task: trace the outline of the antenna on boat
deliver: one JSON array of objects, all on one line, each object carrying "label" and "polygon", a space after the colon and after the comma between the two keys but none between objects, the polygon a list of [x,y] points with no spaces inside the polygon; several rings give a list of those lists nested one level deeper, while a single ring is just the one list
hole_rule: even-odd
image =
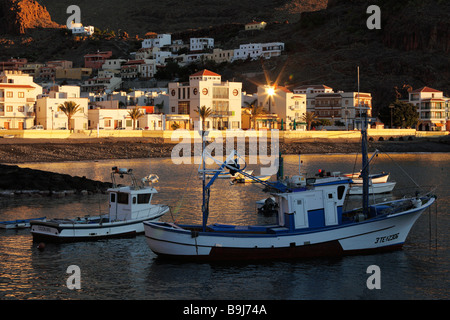
[{"label": "antenna on boat", "polygon": [[[362,170],[361,175],[363,179],[363,214],[368,214],[369,196],[369,164],[367,146],[367,109],[364,107],[364,111],[361,124],[361,137],[362,159]],[[359,97],[360,96],[359,89],[360,85],[359,72],[359,66],[357,67],[358,85],[358,107],[361,115],[362,115],[363,109],[360,104]]]}]

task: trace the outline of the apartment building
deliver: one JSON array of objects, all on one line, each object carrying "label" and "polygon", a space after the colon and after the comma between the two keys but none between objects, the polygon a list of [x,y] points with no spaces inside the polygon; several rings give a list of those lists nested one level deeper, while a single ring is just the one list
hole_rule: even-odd
[{"label": "apartment building", "polygon": [[409,103],[417,106],[417,110],[419,114],[419,130],[430,131],[450,130],[450,116],[449,112],[450,102],[450,98],[444,96],[442,91],[425,86],[421,88],[414,90],[409,93]]},{"label": "apartment building", "polygon": [[76,130],[83,130],[88,128],[88,105],[89,99],[80,97],[80,87],[76,86],[55,86],[50,89],[49,94],[41,95],[37,98],[35,110],[36,114],[36,124],[41,125],[47,130],[52,130],[64,128],[69,129],[68,116],[58,108],[58,107],[66,102],[72,101],[80,106],[78,112],[74,114],[71,120],[71,129]]},{"label": "apartment building", "polygon": [[100,69],[101,69],[106,60],[112,57],[112,51],[106,51],[102,52],[98,51],[96,53],[88,54],[84,55],[84,60],[85,68]]},{"label": "apartment building", "polygon": [[243,44],[239,46],[239,49],[235,49],[234,52],[233,60],[241,60],[250,59],[254,60],[262,57],[266,59],[270,59],[271,57],[280,56],[284,48],[284,43],[280,42],[271,42],[269,43],[257,43]]},{"label": "apartment building", "polygon": [[36,101],[36,96],[42,93],[42,87],[39,85],[33,82],[33,77],[20,71],[3,71],[0,75],[0,126],[9,129],[29,129],[34,125],[35,115],[34,105]]},{"label": "apartment building", "polygon": [[148,78],[152,78],[156,72],[156,61],[152,59],[142,59],[140,60],[130,60],[126,62],[121,66],[120,77],[123,79]]},{"label": "apartment building", "polygon": [[370,93],[347,92],[341,91],[334,92],[332,88],[325,85],[302,85],[292,90],[296,94],[306,94],[307,111],[315,113],[319,120],[322,119],[330,120],[332,125],[343,123],[347,129],[352,129],[360,126],[362,111],[366,110],[368,113],[368,117],[372,117],[372,97]]},{"label": "apartment building", "polygon": [[160,48],[166,46],[170,46],[172,42],[171,38],[171,34],[157,34],[150,37],[148,38],[143,40],[142,44],[142,48],[149,48],[156,47]]},{"label": "apartment building", "polygon": [[190,38],[190,51],[203,51],[205,50],[214,48],[214,39],[212,38]]},{"label": "apartment building", "polygon": [[214,48],[212,53],[207,53],[202,56],[205,61],[209,60],[214,62],[217,63],[231,62],[232,58],[233,58],[234,50],[225,50],[217,48]]},{"label": "apartment building", "polygon": [[0,61],[0,72],[8,70],[11,71],[16,71],[20,70],[23,66],[27,64],[27,59],[25,58],[12,58],[5,61]]},{"label": "apartment building", "polygon": [[186,128],[194,129],[194,122],[199,121],[199,114],[195,111],[200,107],[205,106],[211,108],[212,114],[206,121],[206,128],[223,130],[224,129],[241,129],[242,83],[238,82],[222,82],[221,75],[205,69],[189,76],[189,83],[169,83],[168,87],[169,93],[169,114],[176,115],[189,115],[188,119],[185,118],[184,124]]},{"label": "apartment building", "polygon": [[295,93],[283,86],[271,86],[265,85],[263,86],[258,86],[257,97],[257,102],[259,106],[263,106],[266,112],[266,115],[262,115],[257,118],[257,129],[266,128],[271,129],[271,128],[304,130],[307,127],[303,120],[303,117],[306,112],[306,94]]}]

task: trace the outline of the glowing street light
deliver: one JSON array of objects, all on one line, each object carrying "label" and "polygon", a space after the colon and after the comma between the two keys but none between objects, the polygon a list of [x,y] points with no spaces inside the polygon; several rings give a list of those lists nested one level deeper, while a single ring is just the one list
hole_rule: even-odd
[{"label": "glowing street light", "polygon": [[266,88],[266,93],[268,94],[269,98],[269,113],[271,113],[271,102],[272,98],[275,93],[275,89],[274,86],[268,86],[270,87]]}]

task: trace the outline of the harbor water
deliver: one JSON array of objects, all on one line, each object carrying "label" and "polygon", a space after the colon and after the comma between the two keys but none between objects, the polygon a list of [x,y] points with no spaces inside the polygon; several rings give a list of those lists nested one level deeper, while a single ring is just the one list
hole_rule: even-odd
[{"label": "harbor water", "polygon": [[[303,260],[238,263],[184,263],[161,259],[150,250],[143,235],[128,239],[115,239],[87,242],[56,244],[46,243],[44,250],[39,250],[28,229],[18,230],[0,230],[0,300],[50,299],[115,300],[301,300],[319,299],[433,300],[450,298],[450,188],[450,154],[419,153],[382,155],[373,160],[371,172],[391,172],[389,180],[398,182],[393,193],[376,196],[378,202],[404,194],[414,195],[416,191],[431,191],[438,196],[437,205],[423,213],[413,227],[402,250],[379,254]],[[161,220],[184,223],[201,223],[202,184],[198,176],[198,163],[175,165],[170,158],[153,159],[23,164],[19,166],[79,176],[109,182],[111,167],[132,168],[138,179],[153,172],[161,178],[155,186],[159,193],[153,197],[153,202],[170,205],[171,210]],[[72,195],[61,198],[30,196],[0,198],[0,221],[41,217],[54,218],[71,218],[108,212],[106,194]],[[255,201],[269,197],[258,184],[232,184],[226,179],[216,180],[211,192],[209,223],[268,224],[274,222],[276,217],[257,214]],[[345,173],[359,170],[360,161],[353,155],[303,155],[301,170],[311,176],[321,170]],[[284,156],[284,175],[298,174],[299,156]],[[70,266],[78,266],[81,274],[80,289],[70,289],[67,282],[71,274],[67,272]],[[379,289],[368,286],[369,266],[379,266]],[[351,195],[348,206],[360,204],[360,197]],[[259,165],[249,165],[255,175],[259,175]]]}]

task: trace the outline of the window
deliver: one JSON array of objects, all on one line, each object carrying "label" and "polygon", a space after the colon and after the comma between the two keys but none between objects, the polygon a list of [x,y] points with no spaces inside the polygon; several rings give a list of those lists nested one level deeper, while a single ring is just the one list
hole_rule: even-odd
[{"label": "window", "polygon": [[19,106],[18,108],[18,112],[24,112],[24,106]]},{"label": "window", "polygon": [[13,106],[7,106],[6,109],[7,112],[13,112]]},{"label": "window", "polygon": [[25,96],[24,92],[19,92],[18,94],[18,98],[24,98]]},{"label": "window", "polygon": [[110,201],[111,203],[115,203],[116,201],[116,194],[115,193],[111,193],[110,196]]},{"label": "window", "polygon": [[338,190],[337,189],[338,193],[338,198],[340,201],[343,197],[345,190],[345,186],[340,186],[337,188]]},{"label": "window", "polygon": [[138,194],[138,204],[148,204],[151,198],[151,194]]},{"label": "window", "polygon": [[8,98],[12,98],[13,96],[13,92],[9,91],[7,92],[6,93],[6,97]]},{"label": "window", "polygon": [[121,204],[128,204],[128,194],[126,193],[118,193],[117,196],[117,202]]}]

